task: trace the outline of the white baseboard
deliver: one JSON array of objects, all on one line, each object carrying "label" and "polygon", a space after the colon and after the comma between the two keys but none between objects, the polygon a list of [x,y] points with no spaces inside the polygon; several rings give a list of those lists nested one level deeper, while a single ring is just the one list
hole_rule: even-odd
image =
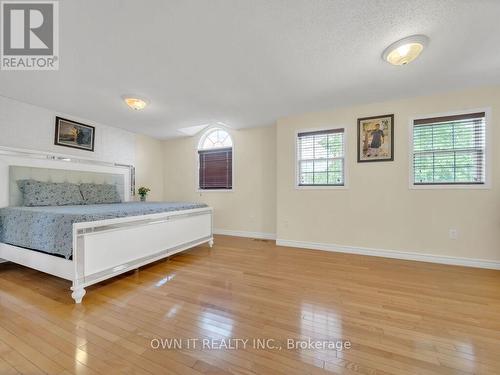
[{"label": "white baseboard", "polygon": [[230,236],[243,237],[249,238],[262,239],[275,240],[276,238],[276,234],[272,233],[258,232],[238,231],[221,229],[214,229],[214,234],[226,235]]},{"label": "white baseboard", "polygon": [[430,254],[403,251],[378,249],[330,244],[298,241],[281,239],[276,239],[276,245],[281,246],[310,249],[346,253],[382,257],[407,260],[453,265],[481,268],[500,270],[500,261],[458,257],[443,256]]}]

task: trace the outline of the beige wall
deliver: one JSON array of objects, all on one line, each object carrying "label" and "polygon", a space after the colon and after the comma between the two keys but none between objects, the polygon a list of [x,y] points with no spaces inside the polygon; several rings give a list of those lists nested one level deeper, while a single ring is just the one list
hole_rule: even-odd
[{"label": "beige wall", "polygon": [[237,231],[267,233],[275,234],[276,212],[276,174],[275,147],[276,143],[275,126],[267,127],[230,131],[234,144],[234,188],[232,192],[197,192],[197,145],[201,135],[171,140],[164,142],[164,156],[165,200],[199,201],[207,203],[215,209],[215,229]]},{"label": "beige wall", "polygon": [[[68,155],[90,159],[127,164],[135,164],[135,134],[131,132],[72,115],[59,112],[0,96],[0,146]],[[84,123],[95,127],[95,147],[94,152],[54,145],[54,125],[56,116],[59,116]]]},{"label": "beige wall", "polygon": [[[163,147],[161,141],[146,136],[140,135],[121,129],[96,123],[87,119],[82,119],[69,114],[65,114],[0,96],[0,146],[71,155],[103,161],[136,165],[136,181],[137,187],[143,185],[151,187],[152,191],[150,198],[154,200],[163,200]],[[95,151],[91,152],[54,145],[54,120],[57,115],[92,125],[96,128]]]},{"label": "beige wall", "polygon": [[[500,87],[480,89],[366,105],[281,119],[277,125],[277,235],[278,239],[435,254],[440,255],[481,259],[500,260],[500,150],[499,146]],[[409,190],[409,147],[408,143],[409,119],[414,116],[480,108],[491,107],[492,111],[491,131],[493,150],[493,188],[489,190]],[[295,132],[302,129],[337,127],[347,128],[347,168],[348,188],[344,190],[295,190]],[[395,162],[356,163],[356,118],[388,113],[395,113]],[[449,239],[449,228],[458,228],[459,234],[457,241]]]},{"label": "beige wall", "polygon": [[135,157],[136,179],[136,189],[142,186],[149,187],[151,191],[148,196],[148,200],[155,201],[162,201],[164,197],[164,183],[163,174],[164,170],[163,149],[163,145],[162,141],[143,135],[137,135],[135,142]]}]

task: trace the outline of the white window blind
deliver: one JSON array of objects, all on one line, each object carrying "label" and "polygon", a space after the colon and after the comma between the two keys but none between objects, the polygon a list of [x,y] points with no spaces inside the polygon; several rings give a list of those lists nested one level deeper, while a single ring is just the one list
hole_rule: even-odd
[{"label": "white window blind", "polygon": [[413,180],[415,185],[475,184],[485,184],[485,131],[486,125],[485,112],[467,114],[414,120],[413,128]]},{"label": "white window blind", "polygon": [[333,129],[321,131],[299,133],[297,139],[297,154],[298,186],[343,186],[345,181],[344,174],[344,158],[345,154],[344,149],[344,129]]}]

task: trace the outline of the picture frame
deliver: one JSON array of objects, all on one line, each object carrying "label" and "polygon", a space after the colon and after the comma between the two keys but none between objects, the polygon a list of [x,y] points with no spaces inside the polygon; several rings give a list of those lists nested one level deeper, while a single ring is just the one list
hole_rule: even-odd
[{"label": "picture frame", "polygon": [[357,123],[357,159],[358,163],[367,162],[394,161],[394,114],[385,114],[387,115],[372,116],[368,117],[358,118]]},{"label": "picture frame", "polygon": [[54,144],[60,146],[68,147],[87,151],[94,152],[95,138],[95,127],[57,116],[55,122],[55,137]]}]

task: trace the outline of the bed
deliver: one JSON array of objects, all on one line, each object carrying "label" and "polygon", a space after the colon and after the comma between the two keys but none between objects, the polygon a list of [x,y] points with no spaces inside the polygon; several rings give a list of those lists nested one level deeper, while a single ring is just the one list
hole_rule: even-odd
[{"label": "bed", "polygon": [[[187,202],[131,202],[131,196],[133,176],[130,167],[86,160],[76,160],[68,157],[40,156],[40,154],[0,149],[0,258],[72,281],[72,297],[76,303],[81,303],[88,286],[204,243],[213,244],[213,210],[204,204]],[[113,184],[119,193],[121,203],[28,207],[22,205],[18,182],[23,179],[75,183]]]}]

